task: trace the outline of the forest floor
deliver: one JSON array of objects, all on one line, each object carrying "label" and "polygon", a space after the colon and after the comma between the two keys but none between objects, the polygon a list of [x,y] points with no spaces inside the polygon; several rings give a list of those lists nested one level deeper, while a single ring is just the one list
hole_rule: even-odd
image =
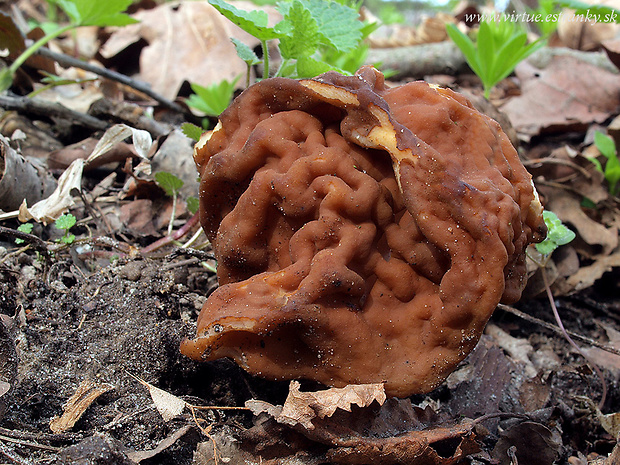
[{"label": "forest floor", "polygon": [[[589,362],[574,349],[558,327],[537,271],[521,301],[513,307],[499,306],[477,347],[442,386],[426,395],[370,402],[364,407],[342,403],[333,415],[314,419],[313,429],[278,421],[279,406],[299,394],[295,385],[252,377],[228,359],[199,364],[179,354],[182,339],[193,336],[199,311],[217,282],[208,248],[178,246],[198,230],[185,201],[197,192],[190,140],[177,129],[186,116],[156,106],[155,117],[145,116],[144,106],[118,99],[128,88],[110,85],[93,105],[84,85],[75,96],[61,94],[58,100],[83,100],[89,115],[104,123],[101,129],[90,121],[72,119],[81,112],[59,114],[56,106],[5,108],[0,129],[11,149],[26,154],[38,153],[55,180],[77,159],[88,157],[106,128],[117,122],[147,131],[154,140],[145,147],[153,173],[166,170],[185,182],[173,214],[173,201],[140,166],[140,144],[130,131],[112,140],[116,149],[82,172],[77,189],[63,195],[74,200],[66,207],[79,221],[70,229],[76,239],[65,245],[61,230],[37,221],[31,235],[12,234],[20,223],[9,215],[1,216],[0,255],[0,464],[244,464],[412,463],[417,465],[620,464],[620,395],[620,254],[618,246],[619,200],[608,193],[601,175],[588,164],[587,157],[601,155],[593,149],[593,130],[618,131],[612,123],[620,111],[620,101],[609,102],[606,96],[619,94],[620,78],[610,63],[593,63],[575,51],[564,54],[552,53],[536,74],[529,63],[495,90],[489,106],[480,96],[479,82],[470,75],[431,75],[426,79],[464,91],[485,112],[498,119],[516,144],[548,206],[577,233],[576,242],[557,251],[548,270],[563,324],[589,358]],[[562,84],[563,100],[545,116],[535,112],[529,105]],[[591,72],[596,69],[599,95],[582,96],[580,78]],[[155,248],[152,244],[165,237],[172,214],[174,230],[186,233]],[[52,215],[54,204],[31,215]],[[302,392],[323,389],[302,381]],[[594,201],[595,206],[580,204],[580,196]],[[577,77],[566,85],[567,68]],[[604,382],[592,366],[600,367]],[[566,108],[574,100],[582,106]]]}]

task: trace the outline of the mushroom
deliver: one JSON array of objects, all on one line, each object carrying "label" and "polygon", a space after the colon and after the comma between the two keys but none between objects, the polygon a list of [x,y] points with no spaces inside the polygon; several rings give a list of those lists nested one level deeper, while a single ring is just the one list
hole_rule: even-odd
[{"label": "mushroom", "polygon": [[384,382],[387,395],[403,397],[432,390],[439,385],[475,346],[497,303],[518,301],[525,282],[525,247],[545,236],[542,208],[531,179],[499,124],[475,110],[463,96],[420,81],[393,88],[386,87],[382,73],[366,66],[350,77],[331,72],[306,80],[274,78],[261,81],[244,91],[221,116],[219,124],[196,145],[195,158],[200,174],[201,223],[215,250],[219,286],[208,298],[199,316],[196,339],[182,341],[181,352],[199,361],[230,357],[248,372],[271,379],[311,379],[330,386]]}]

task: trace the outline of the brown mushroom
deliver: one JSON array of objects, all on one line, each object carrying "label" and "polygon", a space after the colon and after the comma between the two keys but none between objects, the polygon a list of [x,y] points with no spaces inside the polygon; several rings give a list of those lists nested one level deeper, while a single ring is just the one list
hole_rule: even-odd
[{"label": "brown mushroom", "polygon": [[230,357],[249,372],[272,379],[312,379],[331,386],[383,382],[389,396],[404,396],[433,390],[475,346],[486,323],[498,303],[518,300],[525,281],[524,248],[545,235],[542,210],[530,177],[498,123],[476,111],[465,97],[420,81],[389,89],[378,71],[367,66],[351,77],[329,72],[312,80],[267,79],[247,89],[222,115],[216,129],[197,144],[195,159],[201,175],[201,220],[218,260],[219,287],[208,299],[199,316],[197,338],[183,342],[181,352],[199,361]]}]

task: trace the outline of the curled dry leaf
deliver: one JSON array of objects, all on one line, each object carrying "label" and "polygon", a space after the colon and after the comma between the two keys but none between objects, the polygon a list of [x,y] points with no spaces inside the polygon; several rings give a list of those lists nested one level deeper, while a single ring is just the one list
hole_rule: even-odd
[{"label": "curled dry leaf", "polygon": [[81,189],[81,184],[84,160],[77,158],[59,178],[56,190],[47,198],[38,202],[29,208],[25,199],[19,208],[19,213],[18,217],[21,222],[26,222],[33,219],[46,225],[52,223],[72,206],[74,205],[73,195],[73,191]]},{"label": "curled dry leaf", "polygon": [[[338,404],[352,407],[351,403],[337,400],[344,389],[329,389],[328,397],[334,397],[326,404],[331,416],[314,417],[311,429],[303,425],[305,418],[295,423],[281,417],[285,406],[274,406],[265,402],[253,401],[246,403],[256,414],[263,413],[256,421],[256,425],[238,436],[242,443],[241,449],[248,451],[254,445],[254,457],[247,463],[265,463],[266,456],[275,461],[269,463],[282,463],[305,451],[313,451],[306,463],[312,463],[319,455],[323,458],[317,463],[367,464],[371,463],[392,464],[414,463],[418,465],[454,465],[461,462],[466,456],[479,451],[473,430],[474,423],[467,419],[456,425],[440,423],[438,416],[429,406],[424,409],[414,406],[409,399],[388,399],[381,405],[377,402],[372,402],[364,408],[332,408]],[[323,457],[323,447],[313,447],[307,441],[329,446]],[[315,401],[308,397],[304,402],[308,408]],[[294,397],[300,397],[297,388],[291,390]],[[449,444],[449,448],[441,448],[440,444]],[[368,394],[377,389],[370,386]],[[291,446],[282,448],[285,443]],[[295,436],[295,431],[302,435]]]},{"label": "curled dry leaf", "polygon": [[90,380],[84,380],[78,387],[75,393],[69,399],[63,408],[64,412],[62,416],[53,418],[50,422],[50,429],[55,433],[61,433],[70,430],[81,417],[88,407],[101,395],[113,389],[113,385],[97,383]]},{"label": "curled dry leaf", "polygon": [[133,137],[133,146],[136,152],[143,160],[135,169],[136,173],[141,171],[150,174],[150,168],[148,156],[153,142],[149,132],[133,128],[124,124],[117,124],[107,130],[97,144],[87,160],[75,159],[60,177],[55,191],[47,198],[36,203],[33,207],[28,207],[26,200],[20,205],[18,217],[20,221],[25,222],[31,219],[44,224],[48,224],[53,222],[74,204],[73,196],[76,190],[81,190],[82,175],[85,165],[93,163],[110,150],[118,143],[129,137]]},{"label": "curled dry leaf", "polygon": [[365,407],[376,401],[381,404],[387,400],[383,384],[348,385],[343,388],[333,388],[316,392],[301,392],[299,382],[293,380],[290,385],[290,390],[280,415],[275,419],[279,422],[293,426],[299,424],[310,430],[314,428],[312,421],[316,417],[320,418],[331,417],[338,408],[350,412],[352,404],[361,407]]},{"label": "curled dry leaf", "polygon": [[23,156],[11,147],[8,139],[0,134],[0,209],[6,211],[12,211],[17,209],[24,199],[29,203],[35,203],[51,194],[56,186],[56,182],[44,165],[37,160]]},{"label": "curled dry leaf", "polygon": [[343,388],[331,388],[323,391],[313,392],[300,392],[300,382],[292,381],[289,388],[289,393],[285,402],[281,408],[262,401],[251,400],[246,403],[246,407],[250,408],[255,415],[264,412],[274,417],[277,422],[291,426],[299,425],[308,430],[314,430],[313,419],[331,417],[338,408],[350,412],[352,404],[361,407],[367,407],[375,401],[380,405],[385,402],[386,396],[383,384],[348,385]]}]

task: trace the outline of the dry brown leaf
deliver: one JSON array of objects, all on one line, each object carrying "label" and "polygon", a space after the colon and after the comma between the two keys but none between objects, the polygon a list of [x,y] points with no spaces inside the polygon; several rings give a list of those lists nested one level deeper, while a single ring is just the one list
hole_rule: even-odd
[{"label": "dry brown leaf", "polygon": [[590,245],[601,246],[603,256],[611,253],[618,245],[618,229],[613,226],[609,228],[586,215],[581,207],[580,200],[576,196],[570,195],[556,195],[548,200],[546,208],[552,211],[561,219],[563,223],[568,223],[574,227],[580,238]]},{"label": "dry brown leaf", "polygon": [[[611,22],[608,23],[602,22],[595,23],[574,21],[569,20],[574,17],[574,12],[565,8],[562,13],[565,20],[558,21],[557,33],[562,45],[573,49],[584,50],[591,50],[598,49],[604,41],[608,40],[614,37],[618,31],[618,25]],[[590,2],[593,4],[602,2]]]},{"label": "dry brown leaf", "polygon": [[[501,432],[500,438],[495,447],[492,454],[495,459],[502,465],[511,465],[515,463],[543,465],[552,465],[559,458],[562,447],[562,439],[559,432],[555,429],[552,430],[539,423],[530,421],[526,421],[514,425]],[[513,462],[507,451],[514,447],[514,455],[519,462]]]},{"label": "dry brown leaf", "polygon": [[520,63],[516,70],[517,77],[521,80],[521,95],[510,100],[501,108],[508,115],[520,137],[527,139],[544,131],[566,130],[574,127],[582,128],[593,122],[602,122],[615,112],[620,104],[620,96],[617,91],[620,86],[620,75],[611,72],[572,56],[554,56],[544,69],[537,68],[527,61]]},{"label": "dry brown leaf", "polygon": [[75,393],[69,399],[63,407],[64,412],[62,416],[53,418],[50,422],[50,429],[55,433],[60,433],[65,432],[71,429],[90,405],[101,395],[113,389],[113,385],[98,383],[88,380],[84,380],[78,387]]},{"label": "dry brown leaf", "polygon": [[[602,367],[604,367],[615,375],[616,379],[620,379],[620,355],[615,354],[597,347],[582,347],[583,351],[591,361]],[[607,335],[608,341],[606,345],[620,350],[620,331],[618,331],[609,325],[601,324]]]},{"label": "dry brown leaf", "polygon": [[585,289],[593,285],[595,281],[602,277],[604,273],[611,271],[615,267],[620,267],[620,250],[616,250],[613,254],[605,256],[598,256],[592,257],[595,261],[590,265],[581,267],[577,273],[567,279],[567,284],[575,291]]},{"label": "dry brown leaf", "polygon": [[52,223],[65,212],[74,204],[73,195],[74,190],[80,190],[82,178],[83,168],[85,161],[81,159],[76,159],[63,173],[58,180],[58,185],[54,192],[47,198],[38,202],[29,208],[26,201],[21,204],[18,217],[21,222],[26,222],[33,219],[46,225]]},{"label": "dry brown leaf", "polygon": [[132,375],[133,377],[148,389],[156,408],[166,422],[181,414],[185,407],[186,403],[181,399],[168,392],[156,387],[141,379]]},{"label": "dry brown leaf", "polygon": [[133,16],[141,22],[134,25],[125,26],[113,34],[101,50],[102,56],[110,58],[131,44],[143,39],[149,44],[142,50],[140,57],[140,72],[138,78],[151,84],[153,90],[169,99],[175,99],[183,82],[187,81],[205,86],[226,79],[230,81],[237,77],[246,73],[246,64],[237,56],[234,46],[230,40],[230,27],[221,15],[207,1],[183,1],[172,3],[167,3],[150,10],[143,10]]},{"label": "dry brown leaf", "polygon": [[299,424],[309,430],[315,429],[311,421],[315,418],[331,417],[338,408],[351,412],[351,406],[355,404],[362,408],[368,406],[376,401],[381,405],[386,399],[383,383],[374,384],[348,385],[343,388],[331,388],[323,391],[313,392],[300,392],[300,382],[292,381],[289,388],[289,393],[281,411],[276,420],[280,423],[292,426]]}]

